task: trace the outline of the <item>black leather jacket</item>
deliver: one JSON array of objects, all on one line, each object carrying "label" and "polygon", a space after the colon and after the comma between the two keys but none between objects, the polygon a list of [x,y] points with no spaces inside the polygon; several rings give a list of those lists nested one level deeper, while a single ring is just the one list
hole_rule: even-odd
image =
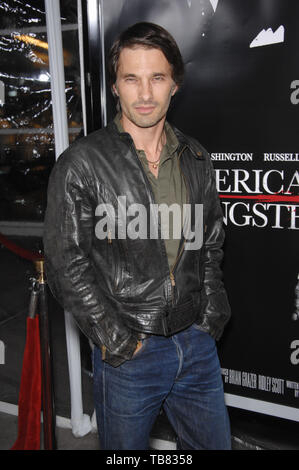
[{"label": "black leather jacket", "polygon": [[189,204],[203,204],[203,216],[204,236],[202,249],[195,250],[185,250],[183,234],[177,259],[171,273],[169,269],[164,240],[160,238],[142,239],[119,238],[99,240],[94,229],[97,222],[96,209],[99,204],[108,203],[116,208],[118,196],[126,196],[126,204],[138,203],[148,208],[154,202],[151,187],[136,153],[130,134],[119,132],[112,121],[108,126],[75,142],[60,156],[51,174],[48,189],[48,202],[45,220],[44,240],[45,262],[48,283],[54,295],[65,309],[71,312],[83,333],[98,346],[106,346],[106,361],[115,367],[131,358],[141,333],[169,336],[195,323],[216,339],[220,337],[224,327],[230,316],[230,310],[225,290],[223,286],[220,266],[224,236],[222,225],[223,216],[215,184],[214,172],[208,153],[198,142],[173,128],[180,142],[179,151],[180,167],[185,179]]}]

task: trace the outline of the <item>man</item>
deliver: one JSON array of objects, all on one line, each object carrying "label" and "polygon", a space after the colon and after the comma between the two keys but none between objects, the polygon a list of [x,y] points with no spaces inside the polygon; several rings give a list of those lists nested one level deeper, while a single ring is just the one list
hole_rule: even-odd
[{"label": "man", "polygon": [[[109,67],[112,90],[118,101],[119,114],[107,127],[77,141],[59,158],[50,178],[44,240],[48,282],[54,294],[65,308],[72,313],[80,328],[94,344],[93,356],[95,403],[101,449],[148,449],[150,432],[162,405],[178,437],[178,449],[230,449],[230,432],[215,342],[221,335],[230,313],[220,268],[223,240],[222,213],[215,187],[214,172],[208,154],[198,142],[186,136],[165,121],[171,99],[180,87],[183,77],[183,63],[178,47],[170,34],[159,26],[149,23],[139,23],[125,30],[112,46],[109,57]],[[156,207],[175,208],[167,224]],[[179,208],[181,216],[174,221]],[[200,232],[202,236],[201,242],[196,241]]]}]

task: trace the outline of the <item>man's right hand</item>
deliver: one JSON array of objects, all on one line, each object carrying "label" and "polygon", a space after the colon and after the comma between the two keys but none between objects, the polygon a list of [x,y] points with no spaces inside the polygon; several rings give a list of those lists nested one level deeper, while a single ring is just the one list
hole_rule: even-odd
[{"label": "man's right hand", "polygon": [[[132,357],[134,357],[135,354],[139,351],[142,346],[142,341],[138,340],[136,349],[135,350]],[[106,354],[106,346],[102,345],[101,347],[102,355],[102,360],[105,360]]]},{"label": "man's right hand", "polygon": [[134,357],[134,356],[139,350],[142,346],[143,342],[142,344],[142,341],[138,340],[136,349],[135,350],[132,357]]},{"label": "man's right hand", "polygon": [[102,360],[104,360],[106,355],[106,346],[102,345],[101,347],[102,355]]}]

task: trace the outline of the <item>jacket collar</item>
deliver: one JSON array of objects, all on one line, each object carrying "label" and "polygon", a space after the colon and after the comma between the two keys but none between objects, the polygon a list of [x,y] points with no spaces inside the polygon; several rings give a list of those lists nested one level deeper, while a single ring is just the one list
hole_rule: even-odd
[{"label": "jacket collar", "polygon": [[[176,126],[170,125],[179,142],[178,152],[182,152],[186,146],[195,158],[199,160],[204,160],[206,159],[203,151],[202,150],[193,138],[188,137],[175,127]],[[107,126],[107,130],[119,137],[133,143],[133,140],[130,134],[126,132],[121,132],[113,119]]]}]

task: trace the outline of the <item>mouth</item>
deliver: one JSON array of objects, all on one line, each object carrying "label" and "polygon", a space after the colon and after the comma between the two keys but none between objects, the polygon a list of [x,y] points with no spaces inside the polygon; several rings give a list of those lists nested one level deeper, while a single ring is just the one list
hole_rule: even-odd
[{"label": "mouth", "polygon": [[142,115],[150,114],[155,108],[155,106],[136,106],[135,109],[139,114],[144,114]]}]

